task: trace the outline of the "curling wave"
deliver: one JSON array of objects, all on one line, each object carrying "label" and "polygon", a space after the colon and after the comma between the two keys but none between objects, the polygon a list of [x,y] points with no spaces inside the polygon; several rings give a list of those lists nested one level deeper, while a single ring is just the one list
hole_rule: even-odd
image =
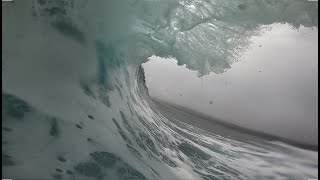
[{"label": "curling wave", "polygon": [[246,143],[215,135],[185,124],[179,125],[172,123],[170,117],[164,115],[152,101],[145,86],[144,73],[141,65],[152,55],[164,57],[174,57],[182,64],[186,64],[189,69],[197,70],[201,76],[210,72],[221,73],[225,72],[248,45],[250,37],[258,33],[262,25],[278,22],[290,24],[294,27],[304,26],[311,27],[318,27],[318,4],[313,2],[288,0],[278,1],[266,0],[260,1],[180,0],[175,1],[145,0],[111,1],[71,0],[29,0],[2,4],[3,47],[2,52],[3,78],[2,99],[3,138],[2,163],[3,177],[37,179],[185,179],[243,179],[276,178],[299,179],[316,177],[318,171],[317,152],[301,149],[278,142],[264,142]]}]

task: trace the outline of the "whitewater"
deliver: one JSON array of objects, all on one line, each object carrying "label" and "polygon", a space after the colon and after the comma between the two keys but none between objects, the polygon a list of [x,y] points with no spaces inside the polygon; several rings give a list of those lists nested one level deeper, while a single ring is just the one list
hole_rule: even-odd
[{"label": "whitewater", "polygon": [[264,26],[275,23],[286,23],[297,29],[301,26],[313,28],[318,28],[318,3],[301,0],[263,0],[259,1],[251,0],[116,0],[18,0],[11,2],[2,2],[2,168],[3,178],[24,179],[203,179],[305,179],[318,177],[318,152],[297,147],[281,142],[260,139],[250,142],[224,137],[184,123],[156,104],[149,96],[145,82],[144,71],[141,65],[154,55],[166,58],[171,57],[177,59],[179,65],[185,64],[188,69],[197,70],[200,76],[213,72],[220,73],[226,72],[250,44],[250,37],[259,34]]}]

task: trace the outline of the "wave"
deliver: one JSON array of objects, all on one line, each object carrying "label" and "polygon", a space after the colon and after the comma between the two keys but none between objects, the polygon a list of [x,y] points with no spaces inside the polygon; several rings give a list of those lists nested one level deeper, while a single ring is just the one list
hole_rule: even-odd
[{"label": "wave", "polygon": [[149,97],[141,64],[147,61],[149,56],[175,57],[180,64],[186,64],[189,69],[198,70],[200,76],[210,72],[221,73],[225,72],[248,45],[250,36],[257,34],[262,25],[278,22],[291,24],[295,28],[301,26],[318,27],[318,3],[303,1],[218,1],[203,0],[195,1],[182,0],[178,1],[142,0],[115,1],[67,0],[32,0],[9,3],[2,2],[3,47],[2,52],[3,77],[2,98],[3,139],[2,162],[3,177],[13,178],[46,179],[179,179],[236,179],[278,178],[299,179],[307,177],[316,177],[318,171],[317,152],[300,149],[289,145],[275,144],[267,146],[258,141],[254,145],[211,134],[187,124],[178,125],[163,114]]}]

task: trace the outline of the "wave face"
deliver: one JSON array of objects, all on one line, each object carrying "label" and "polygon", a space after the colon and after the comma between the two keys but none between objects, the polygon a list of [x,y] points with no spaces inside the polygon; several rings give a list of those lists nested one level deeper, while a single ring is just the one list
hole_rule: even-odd
[{"label": "wave face", "polygon": [[263,142],[246,143],[211,134],[188,125],[179,126],[173,123],[159,111],[148,95],[141,64],[147,61],[149,56],[174,57],[182,64],[186,64],[189,69],[197,70],[201,76],[210,72],[221,73],[225,72],[248,45],[250,36],[257,34],[262,25],[276,23],[288,23],[294,26],[318,27],[318,2],[298,1],[275,1],[271,0],[251,1],[199,0],[195,1],[183,0],[172,1],[150,0],[130,0],[126,1],[116,0],[103,1],[81,0],[29,0],[27,1],[2,2],[2,25],[3,29],[2,70],[3,80],[2,95],[2,136],[2,167],[3,177],[37,179],[181,179],[243,179],[276,178],[299,179],[316,177],[318,172],[318,152],[304,150],[280,143],[273,143],[267,146]]}]

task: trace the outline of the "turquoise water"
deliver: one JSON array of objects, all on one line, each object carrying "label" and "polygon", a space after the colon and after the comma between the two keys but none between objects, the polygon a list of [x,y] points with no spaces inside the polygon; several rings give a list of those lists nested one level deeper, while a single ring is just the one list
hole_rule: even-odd
[{"label": "turquoise water", "polygon": [[250,143],[231,139],[207,132],[190,125],[173,123],[173,117],[164,115],[148,96],[148,90],[145,86],[144,72],[140,65],[153,55],[164,57],[175,57],[180,64],[186,64],[189,69],[197,70],[203,75],[210,72],[223,73],[236,60],[239,53],[250,44],[249,37],[258,33],[261,25],[275,23],[290,23],[294,29],[302,25],[309,27],[318,27],[318,6],[316,2],[298,1],[156,1],[97,1],[85,0],[69,1],[59,0],[51,1],[41,0],[35,1],[28,0],[11,3],[2,2],[2,24],[3,28],[2,71],[3,78],[2,95],[2,125],[2,171],[5,178],[54,179],[259,179],[263,178],[286,179],[299,179],[317,177],[318,169],[318,152],[305,150],[279,142],[268,142],[267,146],[263,140]]}]

